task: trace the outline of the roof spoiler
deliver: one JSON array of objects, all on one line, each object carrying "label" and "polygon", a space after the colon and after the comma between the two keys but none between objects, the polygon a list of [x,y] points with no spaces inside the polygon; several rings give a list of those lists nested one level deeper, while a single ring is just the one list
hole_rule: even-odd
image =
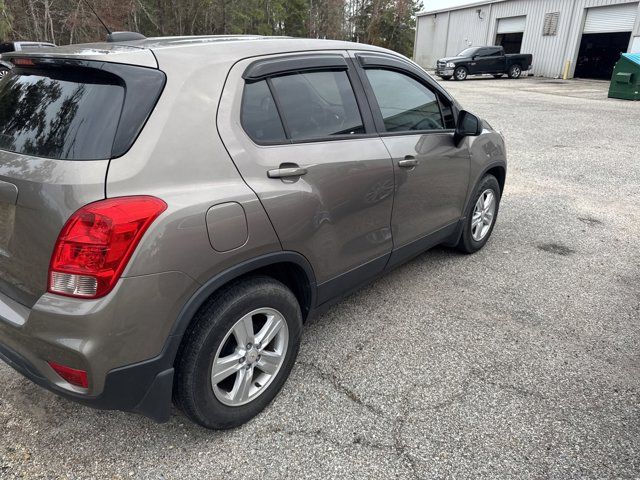
[{"label": "roof spoiler", "polygon": [[131,41],[142,40],[146,39],[146,37],[140,33],[134,32],[123,31],[121,32],[113,32],[108,34],[107,38],[107,42],[111,43]]}]

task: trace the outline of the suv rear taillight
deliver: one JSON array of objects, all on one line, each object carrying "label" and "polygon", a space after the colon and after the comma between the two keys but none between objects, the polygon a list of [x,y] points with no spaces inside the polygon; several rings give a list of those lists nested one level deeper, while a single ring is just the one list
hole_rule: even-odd
[{"label": "suv rear taillight", "polygon": [[141,238],[150,225],[167,207],[165,202],[157,198],[149,196],[131,196],[103,200],[82,207],[71,216],[60,233],[54,249],[49,268],[48,291],[52,293],[81,298],[99,298],[110,292],[119,278]]}]

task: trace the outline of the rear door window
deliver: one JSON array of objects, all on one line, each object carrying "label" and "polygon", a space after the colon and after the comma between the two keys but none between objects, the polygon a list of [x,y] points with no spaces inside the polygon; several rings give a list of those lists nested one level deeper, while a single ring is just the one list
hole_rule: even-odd
[{"label": "rear door window", "polygon": [[247,83],[244,90],[242,102],[241,115],[241,123],[244,129],[253,140],[259,143],[280,143],[286,141],[286,135],[273,98],[266,80],[262,80],[255,82]]},{"label": "rear door window", "polygon": [[299,73],[271,78],[272,85],[285,126],[291,140],[298,141],[315,139],[341,135],[349,135],[365,133],[363,122],[352,86],[346,71],[319,71],[315,72]]}]

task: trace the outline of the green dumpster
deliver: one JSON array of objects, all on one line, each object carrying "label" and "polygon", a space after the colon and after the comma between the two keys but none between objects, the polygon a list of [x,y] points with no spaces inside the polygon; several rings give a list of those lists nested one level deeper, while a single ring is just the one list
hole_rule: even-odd
[{"label": "green dumpster", "polygon": [[613,73],[608,96],[611,98],[615,98],[631,100],[640,100],[640,53],[624,53],[616,64]]}]

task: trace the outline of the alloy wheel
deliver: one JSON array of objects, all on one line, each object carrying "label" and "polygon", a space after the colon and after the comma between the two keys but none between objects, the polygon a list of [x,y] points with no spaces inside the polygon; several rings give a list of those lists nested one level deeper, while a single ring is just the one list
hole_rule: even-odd
[{"label": "alloy wheel", "polygon": [[288,325],[283,315],[275,309],[265,307],[254,310],[238,320],[226,334],[214,358],[211,370],[211,385],[216,398],[227,406],[239,406],[250,402],[262,394],[276,377],[282,366],[288,349],[289,337]]},{"label": "alloy wheel", "polygon": [[471,231],[473,239],[478,242],[484,239],[490,230],[494,220],[496,205],[495,192],[491,189],[486,189],[479,197],[474,207],[471,223]]},{"label": "alloy wheel", "polygon": [[457,79],[460,80],[465,80],[467,76],[467,73],[465,69],[461,68],[455,72],[455,74]]}]

